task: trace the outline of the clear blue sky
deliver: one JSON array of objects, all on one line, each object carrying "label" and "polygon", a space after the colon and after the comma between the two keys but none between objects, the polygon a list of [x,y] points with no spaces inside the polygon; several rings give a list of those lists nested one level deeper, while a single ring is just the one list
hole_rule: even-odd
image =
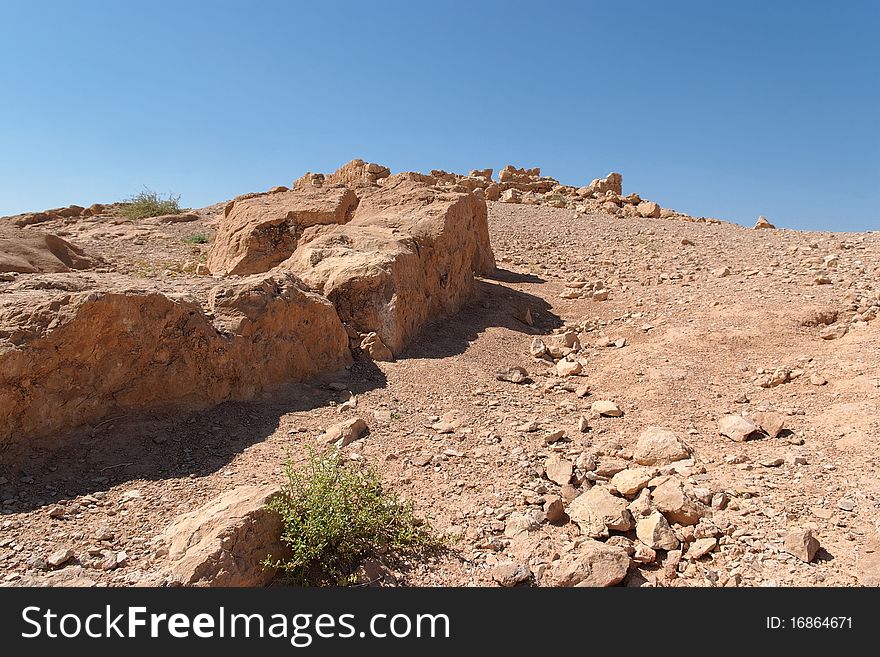
[{"label": "clear blue sky", "polygon": [[382,163],[396,171],[438,168],[463,172],[476,167],[534,166],[568,184],[583,184],[612,170],[623,172],[625,189],[682,211],[752,224],[760,213],[784,227],[837,230],[880,230],[880,2],[682,1],[519,2],[317,1],[0,0],[0,215],[70,204],[117,200],[146,187],[181,194],[183,204],[195,207],[291,181],[306,171],[331,171],[354,156]]}]

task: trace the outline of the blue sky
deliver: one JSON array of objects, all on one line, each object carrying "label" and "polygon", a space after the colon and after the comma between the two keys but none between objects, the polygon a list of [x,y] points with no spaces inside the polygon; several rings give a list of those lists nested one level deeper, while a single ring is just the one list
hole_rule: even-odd
[{"label": "blue sky", "polygon": [[396,171],[440,168],[462,172],[487,166],[536,166],[567,184],[583,184],[614,169],[624,174],[624,189],[688,213],[752,224],[760,213],[783,227],[829,230],[880,230],[880,2],[675,2],[524,2],[308,1],[64,1],[0,0],[0,215],[65,205],[119,200],[143,188],[179,193],[183,204],[195,207],[291,181],[306,171],[331,171],[354,156],[382,163]]}]

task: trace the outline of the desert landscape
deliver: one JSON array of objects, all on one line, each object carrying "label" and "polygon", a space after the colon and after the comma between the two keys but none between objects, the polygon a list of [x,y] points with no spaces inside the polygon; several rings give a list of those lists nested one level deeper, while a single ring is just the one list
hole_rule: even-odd
[{"label": "desert landscape", "polygon": [[283,484],[285,462],[303,460],[308,447],[339,450],[345,460],[374,464],[387,484],[448,540],[450,549],[429,559],[365,559],[357,571],[358,584],[383,586],[867,586],[880,584],[880,489],[876,448],[880,434],[880,233],[809,232],[774,228],[772,216],[746,228],[717,218],[692,217],[640,197],[617,172],[569,187],[533,168],[395,174],[380,164],[354,160],[330,174],[312,173],[208,207],[131,220],[120,203],[84,204],[0,218],[0,583],[9,586],[252,586],[285,584],[262,560],[279,547],[279,522],[264,506]]}]

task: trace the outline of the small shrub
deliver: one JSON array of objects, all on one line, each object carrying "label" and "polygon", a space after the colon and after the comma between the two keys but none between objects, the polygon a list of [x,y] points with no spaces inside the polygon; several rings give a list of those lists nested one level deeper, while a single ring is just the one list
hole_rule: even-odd
[{"label": "small shrub", "polygon": [[205,234],[197,233],[183,238],[183,241],[188,244],[206,244],[209,242],[209,238]]},{"label": "small shrub", "polygon": [[122,215],[130,219],[139,219],[170,214],[180,214],[182,210],[179,205],[180,196],[169,194],[167,198],[163,198],[154,191],[145,188],[143,191],[129,198],[122,202],[120,211]]},{"label": "small shrub", "polygon": [[434,552],[444,543],[434,536],[432,528],[414,516],[412,505],[401,501],[395,493],[383,489],[380,475],[374,467],[343,460],[337,451],[322,454],[311,450],[307,461],[297,469],[289,461],[286,467],[287,482],[283,492],[268,504],[268,508],[279,513],[283,520],[282,540],[290,549],[290,558],[278,561],[267,559],[266,565],[278,567],[296,585],[338,585],[351,582],[352,573],[362,558],[373,555],[394,556],[416,555]]}]

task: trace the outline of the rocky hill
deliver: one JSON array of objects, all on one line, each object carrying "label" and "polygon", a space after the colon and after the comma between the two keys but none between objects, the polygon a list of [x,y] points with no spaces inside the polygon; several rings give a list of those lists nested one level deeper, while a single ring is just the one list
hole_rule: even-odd
[{"label": "rocky hill", "polygon": [[639,586],[876,585],[880,580],[880,488],[875,447],[880,436],[878,338],[880,234],[778,231],[763,217],[753,229],[675,212],[624,190],[620,173],[571,188],[530,169],[393,174],[381,165],[355,160],[331,174],[308,173],[290,184],[197,210],[139,220],[124,219],[119,204],[76,206],[0,219],[0,580],[11,585],[264,584],[273,576],[258,564],[278,532],[263,504],[279,487],[285,459],[311,445],[338,444],[348,458],[367,460],[435,526],[457,539],[455,553],[404,568],[364,563],[363,580],[382,585],[623,585]]}]

